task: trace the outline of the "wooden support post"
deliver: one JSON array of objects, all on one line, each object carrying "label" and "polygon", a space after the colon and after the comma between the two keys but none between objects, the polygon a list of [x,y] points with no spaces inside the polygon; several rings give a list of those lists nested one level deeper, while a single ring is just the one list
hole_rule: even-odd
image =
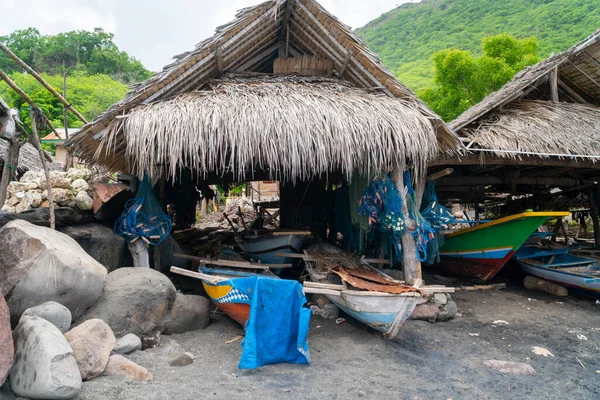
[{"label": "wooden support post", "polygon": [[550,86],[551,98],[552,102],[557,103],[559,102],[558,85],[558,71],[556,66],[549,74],[549,82]]},{"label": "wooden support post", "polygon": [[[402,236],[403,260],[403,277],[405,281],[412,285],[420,279],[422,275],[420,262],[417,257],[416,241],[408,231],[405,231]],[[403,204],[402,210],[403,216],[406,222],[407,228],[411,228],[415,226],[415,221],[409,218],[409,214],[406,205],[405,187],[403,178],[404,168],[398,163],[394,165],[392,178],[400,194]]]},{"label": "wooden support post", "polygon": [[31,117],[30,115],[32,132],[31,137],[32,144],[37,148],[44,171],[46,177],[47,195],[48,200],[49,204],[49,224],[51,229],[55,229],[55,221],[54,204],[53,197],[50,174],[47,166],[44,152],[41,146],[41,144],[37,129],[36,117],[36,113],[44,115],[42,111],[34,107],[31,107]]},{"label": "wooden support post", "polygon": [[7,195],[7,186],[14,177],[16,180],[16,175],[20,150],[23,143],[18,140],[18,135],[15,135],[12,139],[8,141],[8,146],[0,180],[0,208],[4,205]]},{"label": "wooden support post", "polygon": [[139,239],[131,243],[128,243],[128,247],[131,253],[133,259],[134,267],[141,267],[150,268],[149,258],[149,254],[148,249],[146,244],[143,240]]},{"label": "wooden support post", "polygon": [[34,70],[24,62],[9,49],[5,45],[0,42],[0,50],[4,51],[6,54],[29,73],[37,80],[49,91],[64,105],[72,112],[83,122],[87,124],[88,122],[83,115],[78,112],[75,108],[68,103],[66,99],[62,96],[51,86]]},{"label": "wooden support post", "polygon": [[595,244],[595,249],[600,249],[600,226],[598,208],[598,198],[599,198],[598,194],[599,186],[596,185],[591,187],[588,194],[590,206],[590,214],[592,219]]}]

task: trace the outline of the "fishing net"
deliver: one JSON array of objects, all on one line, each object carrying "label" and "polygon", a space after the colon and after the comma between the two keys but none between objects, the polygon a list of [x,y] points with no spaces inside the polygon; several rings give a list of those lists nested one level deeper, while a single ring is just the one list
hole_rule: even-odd
[{"label": "fishing net", "polygon": [[148,177],[144,175],[135,198],[131,199],[126,203],[125,210],[115,223],[114,232],[119,235],[124,237],[128,242],[132,243],[137,240],[142,240],[149,245],[158,245],[170,234],[172,227],[172,222],[170,217],[165,213],[153,194],[152,189],[152,185]]},{"label": "fishing net", "polygon": [[421,213],[424,217],[434,229],[439,230],[447,228],[455,219],[448,208],[439,203],[435,191],[435,183],[433,181],[427,183],[423,197],[423,204],[426,204]]},{"label": "fishing net", "polygon": [[410,218],[415,221],[416,225],[412,228],[409,228],[409,232],[413,237],[415,241],[417,249],[417,256],[421,262],[427,261],[427,246],[430,240],[434,239],[436,231],[429,223],[420,212],[416,204],[415,196],[415,192],[411,184],[411,179],[410,172],[406,171],[404,175],[404,181],[407,189],[406,200]]}]

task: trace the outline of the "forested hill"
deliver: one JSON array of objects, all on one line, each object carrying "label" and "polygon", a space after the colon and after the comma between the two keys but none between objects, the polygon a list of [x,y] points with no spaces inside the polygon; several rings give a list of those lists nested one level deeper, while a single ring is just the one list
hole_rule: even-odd
[{"label": "forested hill", "polygon": [[469,50],[475,53],[480,53],[482,39],[488,36],[504,33],[520,38],[535,36],[540,46],[540,55],[544,58],[552,53],[564,50],[591,34],[600,27],[600,0],[424,0],[419,3],[404,4],[374,20],[356,31],[382,59],[385,65],[395,73],[403,83],[418,91],[433,83],[431,56],[437,51],[448,48]]}]

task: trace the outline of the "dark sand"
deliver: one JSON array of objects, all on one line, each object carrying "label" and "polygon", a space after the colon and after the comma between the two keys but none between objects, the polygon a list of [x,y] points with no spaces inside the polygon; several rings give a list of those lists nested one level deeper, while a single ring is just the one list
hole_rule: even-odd
[{"label": "dark sand", "polygon": [[[461,291],[453,295],[459,310],[457,317],[449,322],[432,324],[420,321],[407,321],[399,340],[389,341],[350,318],[340,326],[316,316],[312,319],[309,339],[312,361],[311,366],[282,364],[267,366],[255,371],[240,371],[237,366],[241,351],[239,341],[229,344],[225,342],[243,333],[242,328],[222,314],[215,314],[215,320],[206,330],[179,335],[163,336],[163,347],[134,353],[129,358],[150,370],[155,378],[149,383],[129,382],[119,377],[100,377],[84,384],[78,400],[128,399],[198,399],[202,398],[229,399],[345,399],[349,398],[394,399],[600,399],[600,335],[600,308],[593,300],[576,296],[561,298],[522,289],[517,279],[507,289],[471,292]],[[483,361],[491,359],[520,362],[530,364],[538,373],[533,376],[503,374],[482,365]],[[169,352],[181,350],[178,346],[196,355],[194,364],[183,367],[168,366]],[[545,347],[555,356],[546,357],[532,353],[532,346]]]}]

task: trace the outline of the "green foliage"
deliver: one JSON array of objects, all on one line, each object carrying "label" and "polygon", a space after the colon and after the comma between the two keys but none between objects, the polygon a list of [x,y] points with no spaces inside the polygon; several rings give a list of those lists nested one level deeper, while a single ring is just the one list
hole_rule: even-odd
[{"label": "green foliage", "polygon": [[[35,28],[26,28],[28,29],[13,31],[9,36],[0,36],[0,41],[5,43],[12,51],[36,71],[54,75],[62,75],[73,70],[86,73],[90,75],[99,74],[109,75],[115,79],[127,84],[134,83],[146,79],[151,76],[151,72],[144,68],[140,61],[119,50],[113,41],[113,34],[105,32],[102,28],[95,28],[93,32],[89,31],[74,31],[44,36]],[[19,72],[21,69],[3,53],[0,53],[0,67],[7,73]]]},{"label": "green foliage", "polygon": [[[432,55],[441,50],[449,48],[468,50],[477,56],[482,54],[481,42],[483,38],[504,33],[519,38],[536,36],[540,44],[540,56],[544,58],[552,53],[565,50],[597,29],[600,18],[600,0],[424,0],[419,3],[404,4],[376,19],[356,31],[381,58],[383,62],[405,84],[416,92],[434,84]],[[524,61],[524,66],[531,63]],[[489,54],[495,54],[492,49]]]},{"label": "green foliage", "polygon": [[[76,72],[67,78],[67,100],[90,121],[114,103],[120,101],[127,92],[127,86],[106,75],[87,75],[82,72]],[[47,115],[53,126],[58,127],[63,127],[63,105],[31,75],[15,71],[10,77],[33,101]],[[21,120],[26,126],[30,126],[30,118],[29,105],[4,82],[0,82],[0,95],[11,107],[19,109]],[[63,81],[63,76],[41,74],[43,78],[60,93]],[[83,126],[81,121],[68,111],[67,116],[69,126],[74,128]]]},{"label": "green foliage", "polygon": [[478,103],[488,94],[500,88],[513,77],[515,73],[527,66],[539,62],[537,40],[533,38],[518,40],[511,36],[504,34],[485,38],[482,43],[483,55],[474,57],[469,51],[450,49],[442,50],[434,54],[432,58],[435,70],[434,77],[434,85],[420,92],[421,98],[446,121],[450,121],[472,106]]}]

